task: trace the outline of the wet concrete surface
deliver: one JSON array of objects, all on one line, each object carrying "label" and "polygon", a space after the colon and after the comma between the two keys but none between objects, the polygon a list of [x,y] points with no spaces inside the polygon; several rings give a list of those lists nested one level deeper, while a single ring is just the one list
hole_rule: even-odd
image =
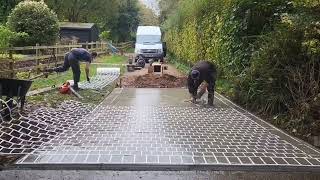
[{"label": "wet concrete surface", "polygon": [[320,153],[313,147],[286,134],[237,106],[223,97],[217,94],[214,108],[210,108],[192,104],[186,100],[190,99],[186,89],[117,89],[86,118],[81,119],[70,129],[19,161],[16,167],[22,169],[44,169],[109,170],[168,170],[177,171],[182,170],[187,171],[191,170],[234,171],[267,171],[277,172],[281,171],[294,172],[319,172],[320,164]]},{"label": "wet concrete surface", "polygon": [[319,173],[299,173],[291,172],[287,173],[271,172],[241,172],[219,171],[185,171],[181,172],[165,171],[77,171],[73,170],[69,171],[47,171],[29,170],[21,171],[17,170],[13,171],[0,172],[0,180],[43,180],[47,179],[54,180],[281,180],[319,180]]},{"label": "wet concrete surface", "polygon": [[[114,92],[107,97],[103,104],[113,106],[123,106],[144,107],[153,106],[164,107],[168,106],[175,107],[198,107],[205,103],[205,97],[199,101],[199,105],[195,105],[190,102],[190,95],[186,92],[189,90],[180,88],[178,89],[164,89],[150,88],[152,89],[144,88],[139,89],[131,88],[125,89],[115,89]],[[215,101],[215,107],[229,107],[225,103],[220,100],[216,98]]]}]

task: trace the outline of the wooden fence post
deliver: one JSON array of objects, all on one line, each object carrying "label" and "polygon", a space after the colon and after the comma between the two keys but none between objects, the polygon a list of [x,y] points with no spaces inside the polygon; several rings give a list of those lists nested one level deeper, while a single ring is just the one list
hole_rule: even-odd
[{"label": "wooden fence post", "polygon": [[39,45],[37,42],[36,47],[36,73],[39,74],[40,74],[40,69],[39,64],[40,66],[40,62],[39,55],[40,57],[39,49]]},{"label": "wooden fence post", "polygon": [[[15,77],[14,66],[14,62],[12,50],[9,49],[9,60],[10,58],[9,67],[10,73],[9,74],[9,78],[13,78],[12,79]],[[12,47],[11,45],[10,48]]]},{"label": "wooden fence post", "polygon": [[102,50],[104,50],[103,46],[103,42],[101,40],[100,44],[101,43],[100,49],[101,47],[101,51],[104,55],[104,51]]},{"label": "wooden fence post", "polygon": [[100,45],[98,41],[95,42],[96,46],[96,52],[98,53],[100,50]]},{"label": "wooden fence post", "polygon": [[94,48],[94,43],[95,42],[91,41],[91,51],[94,51],[95,46]]},{"label": "wooden fence post", "polygon": [[88,51],[89,49],[88,42],[87,40],[85,46]]},{"label": "wooden fence post", "polygon": [[59,58],[58,55],[59,57],[59,43],[56,43],[55,52],[54,51],[55,59],[55,63],[58,62]]}]

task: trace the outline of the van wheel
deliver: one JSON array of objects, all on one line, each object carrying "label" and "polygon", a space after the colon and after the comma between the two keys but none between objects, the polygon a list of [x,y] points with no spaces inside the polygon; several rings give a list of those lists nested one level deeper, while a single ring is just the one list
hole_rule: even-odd
[{"label": "van wheel", "polygon": [[140,58],[137,62],[137,65],[140,67],[144,68],[146,63],[145,64],[145,60],[141,59]]}]

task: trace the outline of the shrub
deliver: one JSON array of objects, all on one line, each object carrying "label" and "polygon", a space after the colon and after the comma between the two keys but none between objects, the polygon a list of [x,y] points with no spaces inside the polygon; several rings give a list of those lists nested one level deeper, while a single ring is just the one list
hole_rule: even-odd
[{"label": "shrub", "polygon": [[7,28],[3,26],[0,26],[0,48],[5,48],[9,47],[11,41],[13,36],[14,36],[14,32],[11,31]]},{"label": "shrub", "polygon": [[59,29],[58,20],[56,14],[48,8],[46,4],[42,1],[38,2],[28,0],[19,3],[14,9],[8,18],[7,26],[13,31],[18,32],[26,32],[29,36],[25,41],[19,42],[19,45],[34,45],[37,43],[44,45],[52,44],[57,40]]},{"label": "shrub", "polygon": [[101,32],[99,36],[100,40],[106,41],[110,40],[110,31],[104,31],[102,32]]},{"label": "shrub", "polygon": [[274,31],[260,38],[258,46],[259,48],[254,52],[251,60],[252,64],[248,69],[245,77],[241,79],[239,84],[241,101],[246,104],[251,108],[267,114],[276,114],[287,113],[293,118],[305,118],[311,115],[314,102],[320,92],[320,44],[319,35],[320,25],[308,18],[301,21],[301,16],[284,16],[283,21]]},{"label": "shrub", "polygon": [[17,33],[13,32],[6,27],[0,25],[0,48],[8,48],[11,44],[20,39],[24,39],[28,37],[29,36],[25,33]]}]

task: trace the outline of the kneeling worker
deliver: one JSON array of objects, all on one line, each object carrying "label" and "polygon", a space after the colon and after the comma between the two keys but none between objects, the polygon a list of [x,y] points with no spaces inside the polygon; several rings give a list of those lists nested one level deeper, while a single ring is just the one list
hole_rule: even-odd
[{"label": "kneeling worker", "polygon": [[217,71],[215,66],[213,63],[206,61],[201,61],[194,65],[194,66],[189,74],[188,79],[188,85],[189,93],[192,95],[194,104],[198,98],[199,100],[205,92],[205,89],[203,89],[198,93],[198,89],[201,84],[205,81],[207,84],[206,88],[207,88],[209,94],[208,95],[208,104],[209,106],[213,106],[214,96],[215,80],[216,82]]},{"label": "kneeling worker", "polygon": [[93,59],[97,57],[97,53],[95,52],[89,53],[86,49],[82,48],[75,48],[65,55],[64,63],[63,66],[58,67],[45,70],[45,71],[50,73],[55,72],[64,72],[68,70],[71,67],[73,74],[74,83],[73,88],[75,90],[79,90],[78,83],[80,80],[80,73],[81,75],[80,66],[80,62],[85,62],[86,64],[85,70],[86,74],[87,81],[90,82],[89,73],[89,71],[90,65],[93,60]]}]

